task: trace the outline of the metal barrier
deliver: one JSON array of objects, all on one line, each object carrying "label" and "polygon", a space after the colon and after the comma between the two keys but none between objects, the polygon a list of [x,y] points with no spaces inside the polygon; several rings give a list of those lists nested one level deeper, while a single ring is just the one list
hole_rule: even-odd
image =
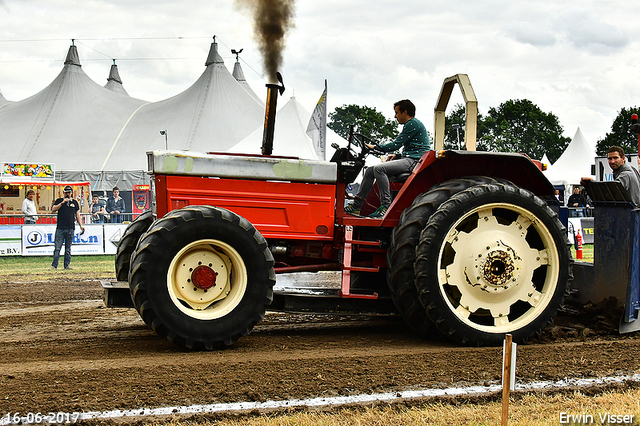
[{"label": "metal barrier", "polygon": [[101,220],[96,221],[91,214],[83,214],[83,222],[86,223],[129,223],[133,221],[140,213],[123,213],[119,215],[111,215],[107,214],[101,215]]},{"label": "metal barrier", "polygon": [[594,216],[593,207],[567,207],[567,208],[569,212],[568,216],[571,217],[592,217]]},{"label": "metal barrier", "polygon": [[[120,215],[120,219],[116,220],[108,215],[105,216],[103,221],[95,221],[90,213],[81,213],[82,222],[86,224],[97,223],[129,223],[135,219],[140,213],[124,213]],[[4,214],[0,216],[0,225],[25,225],[24,215],[20,214]],[[36,224],[57,224],[57,214],[38,214]]]}]

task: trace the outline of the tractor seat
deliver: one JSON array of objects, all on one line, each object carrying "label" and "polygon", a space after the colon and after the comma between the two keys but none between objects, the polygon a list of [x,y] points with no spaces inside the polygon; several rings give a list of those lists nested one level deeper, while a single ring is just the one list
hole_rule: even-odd
[{"label": "tractor seat", "polygon": [[404,172],[406,173],[401,173],[397,175],[391,176],[389,176],[389,181],[392,182],[404,183],[411,175],[411,172]]}]

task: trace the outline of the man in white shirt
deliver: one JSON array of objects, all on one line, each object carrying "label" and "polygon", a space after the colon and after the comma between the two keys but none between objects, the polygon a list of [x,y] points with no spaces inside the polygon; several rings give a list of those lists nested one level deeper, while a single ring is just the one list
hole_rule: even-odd
[{"label": "man in white shirt", "polygon": [[35,224],[37,221],[37,209],[34,201],[33,200],[35,196],[35,192],[32,188],[27,191],[26,197],[23,201],[21,209],[25,216],[24,221],[25,224]]}]

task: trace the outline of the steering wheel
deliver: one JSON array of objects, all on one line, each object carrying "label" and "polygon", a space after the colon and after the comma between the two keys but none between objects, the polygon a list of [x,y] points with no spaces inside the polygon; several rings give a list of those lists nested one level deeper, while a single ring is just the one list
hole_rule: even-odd
[{"label": "steering wheel", "polygon": [[[371,153],[377,155],[384,155],[385,153],[380,147],[380,145],[367,136],[360,133],[354,133],[353,137],[356,144],[360,144],[362,149],[360,155],[361,159],[365,157]],[[367,144],[374,145],[375,147],[373,150],[368,147],[367,148]]]}]

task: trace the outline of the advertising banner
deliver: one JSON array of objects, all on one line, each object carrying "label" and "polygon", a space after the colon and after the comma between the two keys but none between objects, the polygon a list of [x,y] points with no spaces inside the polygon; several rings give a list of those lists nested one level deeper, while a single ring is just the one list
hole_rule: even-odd
[{"label": "advertising banner", "polygon": [[0,226],[0,256],[4,256],[21,255],[22,242],[21,235],[21,226],[17,225]]},{"label": "advertising banner", "polygon": [[590,217],[591,218],[582,218],[581,221],[583,241],[583,244],[594,244],[594,218]]},{"label": "advertising banner", "polygon": [[132,198],[133,204],[133,208],[132,210],[134,214],[141,213],[149,209],[149,199],[150,185],[133,185]]},{"label": "advertising banner", "polygon": [[[22,231],[22,256],[34,256],[53,255],[56,225],[24,225]],[[80,229],[76,227],[71,250],[72,255],[83,255],[104,254],[104,233],[102,225],[86,225],[84,234],[80,235]],[[64,243],[60,254],[64,254]]]},{"label": "advertising banner", "polygon": [[42,164],[20,163],[3,163],[2,172],[2,177],[16,177],[21,178],[44,179],[48,179],[53,180],[54,176],[54,166],[51,164]]},{"label": "advertising banner", "polygon": [[116,254],[118,244],[128,225],[126,224],[104,224],[104,254]]}]

